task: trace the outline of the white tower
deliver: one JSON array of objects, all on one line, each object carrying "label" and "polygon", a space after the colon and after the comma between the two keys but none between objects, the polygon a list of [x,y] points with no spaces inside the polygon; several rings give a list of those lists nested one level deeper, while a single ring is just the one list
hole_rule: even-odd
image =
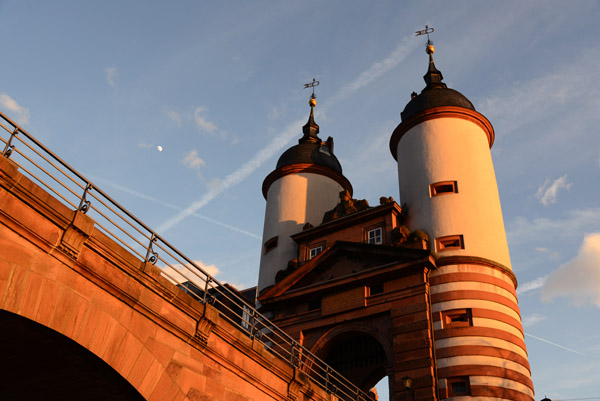
[{"label": "white tower", "polygon": [[259,292],[275,283],[275,276],[278,271],[286,269],[289,261],[298,257],[298,245],[289,237],[303,230],[306,223],[316,226],[321,223],[325,212],[335,207],[339,202],[340,192],[346,190],[352,193],[352,185],[342,174],[341,165],[333,153],[333,140],[330,136],[325,143],[318,137],[319,127],[314,120],[314,109],[316,102],[314,93],[309,102],[311,109],[307,124],[303,128],[303,137],[298,140],[299,144],[292,147],[282,154],[277,163],[276,169],[265,178],[262,188],[263,194],[267,202],[263,235],[263,244],[260,265],[258,287]]},{"label": "white tower", "polygon": [[408,204],[408,227],[411,231],[422,230],[429,234],[431,250],[436,257],[438,269],[430,275],[431,310],[434,327],[436,362],[440,398],[476,396],[480,399],[533,400],[533,388],[515,289],[517,282],[512,271],[495,175],[490,149],[494,141],[494,131],[489,121],[475,109],[469,100],[457,91],[447,88],[433,62],[434,47],[428,41],[429,69],[424,78],[428,86],[418,95],[414,93],[401,115],[402,121],[391,135],[390,150],[397,161],[401,202]]}]

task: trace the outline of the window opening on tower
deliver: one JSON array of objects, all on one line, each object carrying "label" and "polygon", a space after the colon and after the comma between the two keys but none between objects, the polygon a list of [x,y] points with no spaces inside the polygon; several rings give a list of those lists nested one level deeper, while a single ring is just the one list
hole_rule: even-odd
[{"label": "window opening on tower", "polygon": [[436,241],[436,246],[437,252],[441,252],[445,251],[452,250],[464,249],[464,240],[462,235],[450,235],[452,236],[447,236],[436,238],[435,243]]},{"label": "window opening on tower", "polygon": [[447,194],[458,193],[457,181],[445,181],[441,182],[434,183],[430,185],[430,196],[432,197]]}]

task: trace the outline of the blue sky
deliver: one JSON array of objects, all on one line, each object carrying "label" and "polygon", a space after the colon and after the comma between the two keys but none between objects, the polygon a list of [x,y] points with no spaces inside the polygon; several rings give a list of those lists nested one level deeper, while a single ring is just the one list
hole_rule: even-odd
[{"label": "blue sky", "polygon": [[492,149],[513,265],[519,284],[520,302],[537,398],[567,399],[600,396],[600,134],[600,58],[599,1],[519,1],[481,2],[460,0],[451,2],[412,1],[282,1],[278,2],[130,1],[0,1],[0,35],[2,42],[0,108],[187,255],[211,267],[219,279],[245,288],[256,284],[265,204],[260,187],[283,150],[294,144],[307,117],[309,91],[301,88],[314,77],[322,83],[317,89],[316,119],[323,138],[334,136],[336,153],[357,197],[376,205],[380,196],[399,198],[395,162],[389,151],[389,138],[412,91],[421,91],[427,64],[423,38],[413,35],[426,24],[434,27],[435,61],[449,87],[459,90],[493,123],[497,139]]}]

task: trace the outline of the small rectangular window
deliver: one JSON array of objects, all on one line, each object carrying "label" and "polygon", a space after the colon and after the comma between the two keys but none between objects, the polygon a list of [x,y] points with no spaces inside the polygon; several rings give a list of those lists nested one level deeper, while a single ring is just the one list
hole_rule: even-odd
[{"label": "small rectangular window", "polygon": [[441,251],[451,250],[464,249],[464,243],[462,235],[451,235],[453,236],[448,236],[436,238],[435,243],[436,241],[436,246],[437,252],[443,252]]},{"label": "small rectangular window", "polygon": [[457,181],[444,181],[436,183],[430,185],[430,196],[432,197],[444,194],[458,193]]},{"label": "small rectangular window", "polygon": [[471,395],[470,385],[468,376],[464,376],[460,377],[454,377],[446,379],[447,385],[448,397],[462,396],[466,396]]},{"label": "small rectangular window", "polygon": [[449,328],[468,327],[473,325],[472,320],[472,311],[469,307],[464,309],[459,309],[444,311],[442,313],[442,324],[444,329]]},{"label": "small rectangular window", "polygon": [[367,242],[370,244],[382,244],[382,229],[383,228],[379,227],[374,229],[367,232]]},{"label": "small rectangular window", "polygon": [[309,259],[312,259],[323,251],[323,247],[321,246],[316,246],[318,247],[314,247],[309,250]]}]

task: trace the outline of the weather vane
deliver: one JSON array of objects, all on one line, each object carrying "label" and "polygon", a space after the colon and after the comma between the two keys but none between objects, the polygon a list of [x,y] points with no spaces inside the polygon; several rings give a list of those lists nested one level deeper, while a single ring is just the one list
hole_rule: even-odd
[{"label": "weather vane", "polygon": [[321,83],[318,81],[317,82],[315,78],[314,77],[311,83],[304,84],[304,88],[312,88],[312,98],[316,98],[315,93],[314,95],[315,86],[317,86]]},{"label": "weather vane", "polygon": [[434,28],[431,28],[426,25],[424,30],[422,30],[416,31],[416,36],[427,35],[427,45],[433,45],[433,42],[430,40],[429,35],[429,34],[434,32]]}]

